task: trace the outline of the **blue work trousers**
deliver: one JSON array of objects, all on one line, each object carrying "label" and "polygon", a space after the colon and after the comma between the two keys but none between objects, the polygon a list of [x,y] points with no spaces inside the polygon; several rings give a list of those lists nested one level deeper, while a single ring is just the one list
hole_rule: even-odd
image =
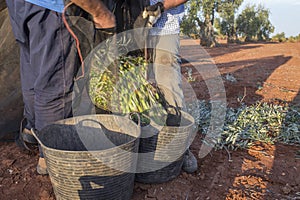
[{"label": "blue work trousers", "polygon": [[62,18],[62,14],[21,0],[7,0],[6,2],[8,7],[12,28],[16,39],[20,47],[20,64],[21,82],[24,105],[24,115],[28,121],[27,128],[33,128],[40,130],[47,125],[55,121],[70,117],[72,116],[72,93],[74,82],[74,77],[78,69],[79,63],[73,38],[64,25]]}]

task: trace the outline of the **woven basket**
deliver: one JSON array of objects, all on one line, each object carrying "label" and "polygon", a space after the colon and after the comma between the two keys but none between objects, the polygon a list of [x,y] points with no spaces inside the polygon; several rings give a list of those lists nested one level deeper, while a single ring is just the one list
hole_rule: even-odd
[{"label": "woven basket", "polygon": [[132,196],[134,181],[134,172],[136,168],[137,159],[132,152],[138,152],[140,129],[134,122],[125,117],[114,115],[89,115],[71,118],[59,121],[46,127],[35,135],[41,145],[45,158],[52,185],[57,199],[68,199],[72,200],[77,199],[123,199],[129,200]]},{"label": "woven basket", "polygon": [[139,150],[137,172],[135,179],[137,182],[148,183],[161,183],[169,181],[175,178],[180,174],[183,161],[183,155],[187,148],[188,148],[194,127],[195,122],[193,117],[186,112],[182,112],[181,127],[176,127],[160,126],[151,121],[150,125],[142,128]]}]

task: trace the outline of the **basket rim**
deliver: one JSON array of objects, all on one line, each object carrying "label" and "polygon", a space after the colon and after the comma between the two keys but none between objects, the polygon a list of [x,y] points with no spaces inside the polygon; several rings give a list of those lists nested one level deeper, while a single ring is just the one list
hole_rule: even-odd
[{"label": "basket rim", "polygon": [[65,121],[69,119],[75,118],[79,118],[89,116],[89,117],[102,116],[108,116],[112,117],[113,116],[118,117],[122,117],[127,120],[134,125],[137,126],[137,130],[138,130],[137,136],[131,136],[134,138],[129,141],[123,144],[106,149],[102,150],[89,150],[83,151],[65,150],[61,150],[53,148],[47,146],[43,143],[41,141],[36,134],[35,131],[32,131],[33,134],[36,139],[43,149],[49,150],[53,152],[58,152],[62,153],[64,152],[70,154],[86,153],[88,152],[93,153],[97,153],[101,152],[106,153],[104,152],[110,151],[115,148],[120,148],[124,147],[129,144],[138,140],[141,136],[141,127],[136,124],[131,120],[130,119],[123,116],[118,115],[106,114],[93,114],[91,115],[85,115],[72,117],[61,120],[59,120],[48,125],[49,126],[53,125],[54,124],[60,124]]},{"label": "basket rim", "polygon": [[182,117],[186,118],[190,123],[188,125],[176,127],[172,126],[161,125],[156,123],[154,120],[150,120],[150,124],[148,125],[152,125],[154,127],[159,129],[160,131],[163,127],[167,127],[171,129],[183,129],[188,128],[194,126],[195,122],[195,121],[194,117],[187,112],[185,111],[181,111],[182,115]]}]

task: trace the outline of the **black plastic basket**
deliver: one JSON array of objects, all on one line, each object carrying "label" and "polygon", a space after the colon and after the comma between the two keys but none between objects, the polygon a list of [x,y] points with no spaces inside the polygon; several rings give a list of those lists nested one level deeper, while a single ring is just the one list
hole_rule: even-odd
[{"label": "black plastic basket", "polygon": [[169,181],[175,178],[180,174],[183,162],[183,155],[188,147],[191,140],[192,134],[195,127],[195,122],[193,117],[186,112],[182,112],[181,126],[179,127],[160,126],[151,121],[150,125],[142,128],[139,149],[138,163],[137,168],[137,173],[135,179],[137,182],[148,183],[160,183]]},{"label": "black plastic basket", "polygon": [[129,118],[115,115],[90,115],[71,118],[59,121],[46,127],[39,132],[34,134],[42,147],[52,185],[57,199],[123,199],[130,199],[133,191],[135,171],[137,162],[136,154],[138,151],[140,131],[140,127],[133,122]]}]

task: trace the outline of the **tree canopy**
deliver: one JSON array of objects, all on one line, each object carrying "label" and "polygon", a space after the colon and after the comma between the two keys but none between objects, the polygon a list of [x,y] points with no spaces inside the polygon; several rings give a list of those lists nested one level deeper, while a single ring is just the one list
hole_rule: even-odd
[{"label": "tree canopy", "polygon": [[[201,39],[201,45],[206,46],[214,46],[216,42],[214,36],[214,30],[213,26],[215,17],[215,14],[217,11],[219,3],[222,0],[190,0],[187,4],[187,13],[184,19],[182,26],[182,32],[188,35],[197,33]],[[190,27],[192,26],[197,26],[194,28]]]},{"label": "tree canopy", "polygon": [[242,36],[245,37],[245,41],[250,41],[256,39],[260,41],[269,39],[270,34],[274,32],[274,27],[271,23],[269,19],[270,11],[259,4],[258,6],[254,5],[248,5],[237,18],[237,33]]},{"label": "tree canopy", "polygon": [[220,22],[220,30],[221,34],[226,35],[229,42],[234,41],[234,40],[236,36],[236,31],[235,14],[236,14],[238,9],[241,5],[243,2],[243,0],[225,0],[220,3],[222,3],[221,6],[219,13],[220,17],[221,17]]},{"label": "tree canopy", "polygon": [[237,17],[237,12],[244,0],[190,0],[186,5],[186,15],[184,18],[181,29],[183,34],[190,35],[197,35],[200,39],[200,44],[204,46],[209,46],[209,47],[217,45],[216,36],[216,28],[219,29],[220,34],[227,36],[228,42],[235,41],[239,35],[245,37],[247,41],[254,39],[262,40],[269,39],[269,35],[275,30],[269,19],[270,12],[262,6],[249,5],[243,10],[241,14]]}]

